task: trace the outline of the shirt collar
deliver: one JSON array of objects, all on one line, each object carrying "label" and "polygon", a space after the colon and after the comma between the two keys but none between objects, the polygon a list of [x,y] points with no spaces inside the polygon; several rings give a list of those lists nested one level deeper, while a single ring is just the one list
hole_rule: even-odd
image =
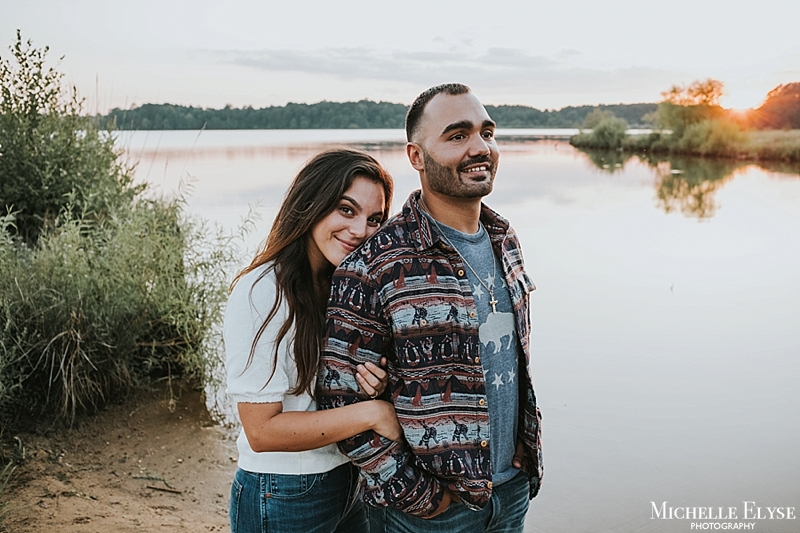
[{"label": "shirt collar", "polygon": [[[418,252],[431,248],[441,242],[445,247],[449,248],[440,231],[434,225],[430,223],[419,204],[422,190],[414,190],[402,208],[402,213],[411,231],[411,239]],[[483,203],[481,203],[481,213],[480,218],[493,244],[502,243],[508,233],[510,225],[507,220]]]}]

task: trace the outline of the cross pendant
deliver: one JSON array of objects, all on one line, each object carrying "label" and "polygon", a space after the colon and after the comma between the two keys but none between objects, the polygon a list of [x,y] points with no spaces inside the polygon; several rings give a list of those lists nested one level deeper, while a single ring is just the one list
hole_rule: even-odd
[{"label": "cross pendant", "polygon": [[497,313],[496,309],[496,305],[498,302],[494,297],[493,293],[490,293],[491,299],[489,302],[492,308],[492,313]]}]

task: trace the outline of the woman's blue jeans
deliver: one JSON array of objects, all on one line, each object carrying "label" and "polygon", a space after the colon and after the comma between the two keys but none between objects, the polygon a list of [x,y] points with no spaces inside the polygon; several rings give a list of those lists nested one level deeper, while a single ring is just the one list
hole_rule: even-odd
[{"label": "woman's blue jeans", "polygon": [[318,474],[296,475],[253,473],[238,469],[232,484],[229,511],[232,533],[298,533],[369,532],[365,509],[357,496],[358,472],[349,462],[328,472]]}]

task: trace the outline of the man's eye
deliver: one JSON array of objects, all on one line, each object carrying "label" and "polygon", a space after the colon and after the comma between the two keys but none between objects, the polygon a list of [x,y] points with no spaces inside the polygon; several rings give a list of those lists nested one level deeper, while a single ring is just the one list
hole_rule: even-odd
[{"label": "man's eye", "polygon": [[485,138],[489,139],[494,137],[494,132],[492,131],[487,131],[483,133],[484,138]]},{"label": "man's eye", "polygon": [[457,134],[453,136],[450,138],[453,140],[463,140],[465,137],[465,135],[461,134]]}]

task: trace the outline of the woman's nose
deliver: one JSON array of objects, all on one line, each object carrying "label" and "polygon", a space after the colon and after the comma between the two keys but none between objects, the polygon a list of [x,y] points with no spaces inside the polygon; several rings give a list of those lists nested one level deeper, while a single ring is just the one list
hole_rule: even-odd
[{"label": "woman's nose", "polygon": [[349,232],[355,237],[361,239],[365,238],[367,229],[367,221],[365,220],[356,219],[351,222],[349,229]]}]

